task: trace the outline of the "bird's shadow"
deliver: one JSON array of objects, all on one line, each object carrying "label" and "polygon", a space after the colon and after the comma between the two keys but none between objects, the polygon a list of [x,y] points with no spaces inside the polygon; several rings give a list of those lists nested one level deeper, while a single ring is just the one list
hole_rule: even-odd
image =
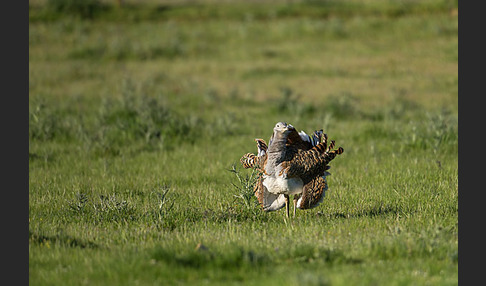
[{"label": "bird's shadow", "polygon": [[402,215],[407,212],[400,210],[398,206],[373,206],[366,209],[362,209],[360,210],[347,212],[339,211],[327,213],[320,211],[316,213],[317,216],[321,216],[329,218],[342,218],[346,219],[350,218],[371,217],[375,217],[393,215]]}]

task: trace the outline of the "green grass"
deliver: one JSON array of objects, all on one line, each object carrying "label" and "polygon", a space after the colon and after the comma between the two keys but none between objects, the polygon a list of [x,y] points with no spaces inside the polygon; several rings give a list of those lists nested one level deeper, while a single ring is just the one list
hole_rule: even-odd
[{"label": "green grass", "polygon": [[[29,282],[33,285],[191,285],[457,285],[458,273],[458,82],[457,1],[382,2],[378,1],[298,1],[294,3],[266,1],[259,5],[237,1],[231,4],[210,0],[191,5],[166,1],[137,3],[130,1],[118,9],[108,1],[91,1],[93,14],[83,14],[86,7],[56,5],[64,1],[30,1],[29,21]],[[257,151],[253,138],[269,139],[274,123],[283,120],[308,133],[321,128],[346,151],[332,162],[329,189],[322,204],[314,210],[298,210],[296,219],[285,219],[284,211],[263,213],[248,194],[251,171],[240,168],[239,159],[244,153]]]}]

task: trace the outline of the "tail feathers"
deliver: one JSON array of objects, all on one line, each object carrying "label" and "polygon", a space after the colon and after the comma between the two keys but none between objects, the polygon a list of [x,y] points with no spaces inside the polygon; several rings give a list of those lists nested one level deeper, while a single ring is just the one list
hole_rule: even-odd
[{"label": "tail feathers", "polygon": [[339,149],[328,151],[330,152],[326,152],[325,158],[328,164],[331,160],[332,160],[338,155],[342,154],[344,151],[345,150],[341,147],[337,148]]},{"label": "tail feathers", "polygon": [[258,156],[260,157],[266,154],[268,147],[266,143],[263,139],[256,138],[255,141],[257,142]]},{"label": "tail feathers", "polygon": [[334,147],[335,146],[335,142],[336,141],[332,140],[331,141],[328,147],[327,146],[326,152],[327,152],[331,151]]},{"label": "tail feathers", "polygon": [[327,139],[327,135],[324,134],[322,129],[318,131],[317,130],[310,136],[303,131],[300,131],[299,134],[303,141],[310,142],[312,146],[313,147],[324,141],[322,141],[324,136],[325,135]]},{"label": "tail feathers", "polygon": [[315,146],[318,144],[324,142],[322,141],[324,134],[322,129],[318,131],[314,131],[313,135],[312,136],[312,145]]},{"label": "tail feathers", "polygon": [[266,154],[268,147],[266,143],[263,139],[256,138],[255,141],[257,142],[258,154],[256,155],[252,153],[247,153],[243,155],[240,159],[240,161],[244,168],[249,168],[258,167],[259,163],[264,161],[263,157],[264,158]]},{"label": "tail feathers", "polygon": [[310,142],[310,138],[309,135],[308,135],[303,131],[301,131],[298,133],[302,140],[305,141]]},{"label": "tail feathers", "polygon": [[241,157],[240,160],[240,161],[244,168],[250,168],[258,166],[258,158],[255,154],[251,153],[247,153]]},{"label": "tail feathers", "polygon": [[327,146],[328,136],[325,132],[324,134],[323,132],[322,137],[320,141],[322,143],[326,146]]}]

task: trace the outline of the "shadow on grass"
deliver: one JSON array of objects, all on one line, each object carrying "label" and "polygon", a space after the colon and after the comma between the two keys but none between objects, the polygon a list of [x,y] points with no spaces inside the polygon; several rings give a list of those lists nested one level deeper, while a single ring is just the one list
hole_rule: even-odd
[{"label": "shadow on grass", "polygon": [[185,247],[184,249],[180,249],[157,247],[152,251],[151,256],[155,261],[161,261],[167,264],[191,268],[210,268],[214,267],[222,269],[247,268],[264,268],[268,265],[303,263],[347,264],[355,264],[364,262],[360,259],[347,257],[342,251],[334,249],[330,249],[308,244],[298,244],[291,247],[286,251],[282,251],[278,249],[266,251],[249,250],[234,244],[222,248],[210,247],[212,246],[199,248]]},{"label": "shadow on grass", "polygon": [[29,243],[39,244],[40,245],[48,243],[55,245],[60,245],[69,247],[90,248],[98,248],[98,245],[90,241],[86,241],[79,239],[73,237],[66,234],[61,233],[54,235],[46,235],[35,233],[29,230]]},{"label": "shadow on grass", "polygon": [[213,251],[206,248],[200,249],[176,251],[172,249],[167,249],[159,247],[152,252],[152,258],[158,261],[163,261],[170,265],[175,265],[184,267],[195,268],[215,267],[223,269],[230,269],[244,267],[254,267],[261,266],[269,262],[268,256],[262,254],[258,254],[253,251],[248,251],[238,247],[226,249],[224,252]]},{"label": "shadow on grass", "polygon": [[404,211],[402,211],[396,206],[372,206],[372,207],[354,212],[344,212],[340,211],[331,213],[317,212],[316,214],[317,216],[331,219],[334,218],[341,218],[345,219],[352,218],[371,217],[372,218],[380,216],[384,216],[404,214]]}]

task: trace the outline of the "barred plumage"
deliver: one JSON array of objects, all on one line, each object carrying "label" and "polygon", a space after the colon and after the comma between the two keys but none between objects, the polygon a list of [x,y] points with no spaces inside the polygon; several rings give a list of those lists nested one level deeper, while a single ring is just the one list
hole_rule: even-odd
[{"label": "barred plumage", "polygon": [[240,160],[240,161],[244,168],[251,168],[256,166],[257,164],[258,157],[255,154],[251,153],[246,153]]},{"label": "barred plumage", "polygon": [[331,151],[334,147],[335,145],[335,141],[333,140],[332,139],[327,149],[326,148],[326,152],[327,152]]},{"label": "barred plumage", "polygon": [[252,153],[247,153],[240,158],[240,161],[244,168],[259,168],[262,172],[263,168],[263,165],[266,158],[266,152],[268,147],[263,139],[254,139],[257,143],[258,155],[256,155]]},{"label": "barred plumage", "polygon": [[263,139],[258,139],[258,138],[254,140],[257,142],[258,156],[263,156],[266,152],[268,148],[267,144],[266,143]]},{"label": "barred plumage", "polygon": [[302,193],[294,197],[294,211],[296,207],[300,209],[309,209],[317,207],[323,200],[325,195],[325,191],[327,191],[328,187],[327,182],[324,176],[320,176],[315,178],[305,185],[304,185]]}]

